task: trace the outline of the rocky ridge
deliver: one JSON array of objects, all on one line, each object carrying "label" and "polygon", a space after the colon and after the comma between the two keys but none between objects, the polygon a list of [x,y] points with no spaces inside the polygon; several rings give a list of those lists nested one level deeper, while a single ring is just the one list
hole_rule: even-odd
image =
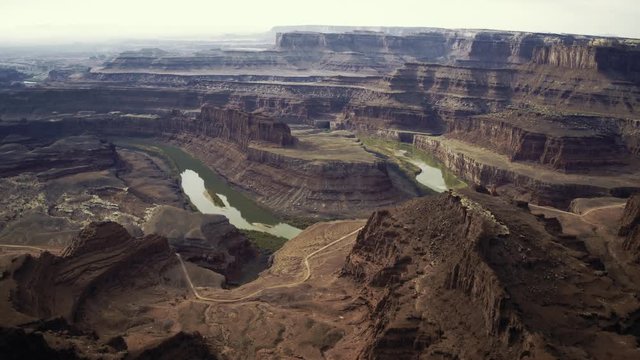
[{"label": "rocky ridge", "polygon": [[35,146],[31,149],[27,146],[33,146],[31,142],[44,140],[25,137],[21,138],[15,134],[8,134],[0,143],[0,176],[5,177],[13,176],[27,172],[33,172],[41,179],[46,180],[82,172],[103,170],[114,166],[118,159],[114,146],[93,136],[76,136],[64,138],[43,146]]},{"label": "rocky ridge", "polygon": [[[640,304],[629,289],[614,284],[610,278],[595,275],[572,250],[560,245],[562,240],[547,232],[544,226],[527,213],[490,196],[468,193],[462,196],[448,194],[408,202],[399,207],[374,213],[360,234],[342,270],[342,276],[351,279],[361,287],[359,304],[369,309],[372,325],[363,340],[367,342],[359,357],[383,359],[406,358],[561,358],[565,359],[598,358],[635,358],[637,350],[637,335],[634,331],[635,314]],[[608,298],[601,303],[592,296],[596,293]],[[619,344],[614,351],[609,345],[614,341]]]},{"label": "rocky ridge", "polygon": [[630,197],[626,204],[624,214],[622,218],[618,235],[626,237],[623,244],[624,249],[628,251],[630,255],[636,262],[640,262],[640,194],[635,194]]},{"label": "rocky ridge", "polygon": [[247,238],[240,233],[229,221],[225,216],[219,215],[195,213],[169,206],[159,206],[154,209],[142,229],[147,234],[156,234],[167,238],[174,249],[185,260],[224,275],[232,282],[240,273],[243,265],[255,261],[257,256],[256,251],[252,246]]},{"label": "rocky ridge", "polygon": [[94,223],[83,229],[70,245],[64,250],[61,257],[45,253],[38,258],[27,256],[20,267],[13,273],[17,286],[12,296],[13,305],[21,312],[37,318],[44,318],[62,316],[72,323],[82,318],[84,306],[93,299],[100,296],[100,291],[126,291],[131,288],[138,288],[160,283],[162,273],[177,262],[165,238],[153,235],[135,239],[121,225],[111,222],[104,223]]}]

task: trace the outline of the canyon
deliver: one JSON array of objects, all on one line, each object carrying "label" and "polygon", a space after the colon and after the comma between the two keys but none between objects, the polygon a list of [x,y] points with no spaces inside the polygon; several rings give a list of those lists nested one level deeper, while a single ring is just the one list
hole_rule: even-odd
[{"label": "canyon", "polygon": [[[420,28],[362,28],[313,26],[276,28],[255,42],[255,49],[229,43],[161,45],[119,51],[93,61],[55,68],[33,85],[18,70],[0,73],[0,293],[0,350],[19,359],[47,353],[52,358],[357,359],[636,359],[639,351],[640,166],[640,39],[485,30]],[[439,175],[436,187],[425,186],[420,179],[430,169]],[[203,183],[195,195],[185,188],[186,174]],[[197,203],[201,197],[218,212],[206,212]],[[233,207],[234,197],[249,204],[249,210]]]}]

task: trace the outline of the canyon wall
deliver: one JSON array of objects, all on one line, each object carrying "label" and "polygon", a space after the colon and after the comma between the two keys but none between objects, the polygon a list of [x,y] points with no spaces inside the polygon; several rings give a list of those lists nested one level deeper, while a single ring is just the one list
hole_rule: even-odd
[{"label": "canyon wall", "polygon": [[[556,358],[579,359],[584,357],[609,358],[601,353],[612,336],[616,336],[623,344],[627,329],[614,334],[603,323],[584,321],[584,311],[588,309],[615,321],[624,318],[619,325],[627,321],[636,322],[634,312],[640,304],[629,294],[622,296],[633,304],[630,309],[615,315],[605,315],[612,309],[602,309],[602,302],[591,296],[612,280],[594,274],[593,270],[566,247],[526,210],[516,208],[494,197],[467,192],[463,195],[445,194],[413,200],[400,206],[372,214],[358,236],[341,272],[342,277],[353,282],[360,295],[354,305],[368,310],[371,326],[362,330],[358,338],[365,342],[360,358],[394,359],[403,358],[472,358],[481,354],[483,358],[509,359],[522,358]],[[636,346],[632,337],[630,342],[618,348],[617,358],[633,358]],[[617,286],[605,295],[612,299],[625,291],[622,286]]]},{"label": "canyon wall", "polygon": [[468,117],[453,120],[449,124],[447,136],[485,147],[501,154],[507,155],[511,161],[530,161],[550,166],[555,169],[576,171],[604,165],[623,164],[635,148],[628,149],[620,135],[615,120],[583,117],[571,117],[555,118],[543,115],[526,114],[514,112],[504,114]]},{"label": "canyon wall", "polygon": [[620,227],[618,235],[625,237],[623,244],[623,248],[628,251],[631,258],[640,264],[640,192],[630,197],[627,202],[623,216],[621,220]]},{"label": "canyon wall", "polygon": [[596,60],[596,48],[587,46],[571,45],[556,45],[552,46],[535,48],[532,61],[537,64],[546,64],[561,67],[577,69],[597,69],[598,67]]},{"label": "canyon wall", "polygon": [[14,274],[17,287],[12,297],[15,307],[20,311],[38,318],[63,317],[73,323],[83,316],[84,306],[102,292],[118,292],[133,288],[148,287],[162,282],[161,274],[177,262],[166,239],[153,235],[138,239],[133,238],[120,224],[108,223],[93,223],[82,230],[60,257],[45,253],[39,258],[27,257],[21,267]]},{"label": "canyon wall", "polygon": [[310,217],[323,218],[365,216],[373,209],[394,204],[411,196],[396,188],[390,177],[386,162],[382,161],[372,162],[332,161],[303,159],[276,153],[258,147],[250,147],[247,152],[242,152],[235,144],[221,139],[184,136],[173,137],[173,142],[218,172],[230,182],[249,194],[260,203],[278,213],[293,217]]},{"label": "canyon wall", "polygon": [[545,46],[539,47],[534,50],[532,61],[537,64],[542,64],[573,69],[592,69],[604,72],[615,72],[629,76],[630,74],[633,80],[637,80],[640,73],[640,50],[636,48],[632,48],[621,46],[567,45],[559,45]]},{"label": "canyon wall", "polygon": [[[553,68],[523,67],[519,69],[491,69],[476,67],[462,67],[425,64],[407,64],[387,78],[389,89],[396,91],[385,96],[388,106],[410,108],[419,106],[432,122],[441,122],[451,136],[510,155],[514,160],[535,160],[553,167],[567,169],[595,166],[625,158],[625,154],[637,154],[640,121],[635,113],[640,106],[638,87],[631,83],[618,81],[592,70],[580,69],[576,73],[568,74]],[[375,120],[356,116],[352,121],[376,124]]]},{"label": "canyon wall", "polygon": [[577,174],[564,176],[555,174],[554,170],[542,170],[534,168],[529,168],[525,165],[513,166],[506,159],[502,162],[496,161],[494,156],[481,152],[473,155],[466,151],[461,151],[457,147],[448,145],[447,140],[443,141],[435,137],[416,135],[414,139],[414,146],[432,155],[455,174],[469,183],[490,186],[512,185],[519,189],[522,195],[527,195],[533,203],[567,209],[572,199],[583,197],[614,196],[626,196],[633,191],[640,191],[640,186],[635,178],[611,180],[607,179],[602,180],[595,177],[587,177]]},{"label": "canyon wall", "polygon": [[437,61],[446,62],[453,58],[465,61],[489,63],[520,63],[530,61],[536,48],[544,45],[579,40],[573,37],[562,35],[496,31],[425,29],[424,31],[410,34],[393,34],[381,32],[363,31],[340,33],[314,32],[295,32],[277,33],[276,38],[276,49],[285,52],[308,51],[323,52],[351,52],[369,54],[383,53],[395,55],[408,60]]},{"label": "canyon wall", "polygon": [[296,148],[297,144],[287,125],[259,115],[244,113],[234,109],[218,109],[205,105],[201,114],[194,118],[179,115],[156,117],[117,115],[96,115],[89,117],[65,117],[57,121],[37,121],[0,124],[0,138],[10,134],[36,138],[51,138],[87,133],[115,137],[153,137],[168,141],[182,148],[222,175],[231,183],[239,187],[260,203],[283,215],[294,217],[313,217],[324,218],[363,215],[378,207],[391,205],[412,196],[397,188],[391,178],[385,160],[364,161],[344,159],[324,160],[319,157],[308,158],[278,153],[273,149],[282,148]]},{"label": "canyon wall", "polygon": [[232,141],[240,145],[242,149],[247,149],[251,141],[260,141],[274,144],[278,146],[291,146],[295,145],[296,139],[292,136],[289,128],[286,124],[274,121],[274,119],[257,114],[253,114],[234,109],[222,109],[215,107],[206,105],[201,108],[200,119],[203,123],[212,123],[216,130],[213,136],[222,138],[226,140]]}]

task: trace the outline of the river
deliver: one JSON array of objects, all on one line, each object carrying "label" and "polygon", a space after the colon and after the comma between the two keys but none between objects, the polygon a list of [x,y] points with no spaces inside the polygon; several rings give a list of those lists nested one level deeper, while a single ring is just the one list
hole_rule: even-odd
[{"label": "river", "polygon": [[155,142],[145,139],[119,139],[114,141],[117,145],[144,148],[152,148],[154,152],[159,151],[176,167],[180,174],[182,189],[197,210],[205,214],[218,214],[226,216],[236,228],[264,232],[289,239],[299,234],[301,230],[283,222],[267,209],[259,206],[245,195],[234,189],[221,176],[210,169],[200,161],[177,147]]},{"label": "river", "polygon": [[396,150],[395,155],[403,158],[422,170],[416,175],[416,181],[436,192],[441,193],[453,188],[460,187],[461,182],[453,176],[446,176],[447,174],[440,168],[427,163],[419,158],[409,156],[408,152],[405,150]]}]

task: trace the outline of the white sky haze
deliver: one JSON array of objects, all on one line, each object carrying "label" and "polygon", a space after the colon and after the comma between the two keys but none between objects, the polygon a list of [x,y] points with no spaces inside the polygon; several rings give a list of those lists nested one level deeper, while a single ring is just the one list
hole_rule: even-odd
[{"label": "white sky haze", "polygon": [[99,40],[129,38],[200,37],[228,32],[261,32],[278,25],[307,25],[311,24],[365,26],[424,26],[454,28],[476,28],[623,36],[640,38],[640,0],[396,0],[390,1],[366,0],[316,0],[312,1],[294,0],[180,0],[174,1],[152,0],[0,0],[0,41],[13,42]]}]

